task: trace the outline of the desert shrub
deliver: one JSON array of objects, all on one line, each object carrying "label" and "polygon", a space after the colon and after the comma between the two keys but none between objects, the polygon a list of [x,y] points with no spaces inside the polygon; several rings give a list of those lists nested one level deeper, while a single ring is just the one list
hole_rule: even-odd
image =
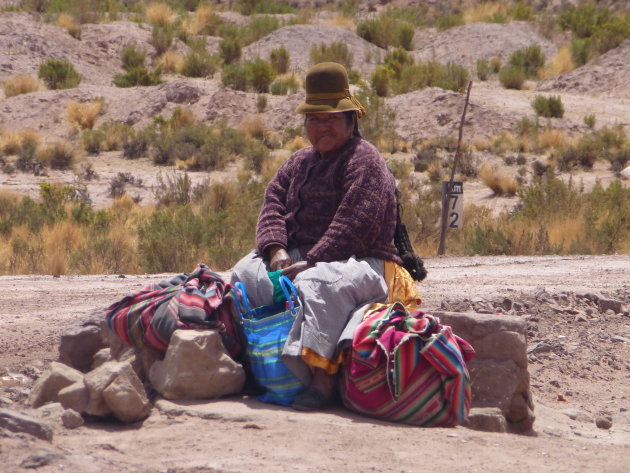
[{"label": "desert shrub", "polygon": [[625,40],[630,38],[630,13],[626,13],[625,15],[618,15],[612,18],[607,22],[596,28],[592,37],[594,45],[599,53],[602,54],[620,45]]},{"label": "desert shrub", "polygon": [[167,3],[161,2],[156,2],[148,5],[146,9],[146,18],[149,23],[155,26],[166,27],[171,25],[175,22],[176,16],[171,8]]},{"label": "desert shrub", "polygon": [[103,151],[108,151],[119,150],[123,148],[123,145],[130,135],[131,135],[135,132],[131,126],[121,122],[109,122],[100,126],[99,129],[104,133],[102,147]]},{"label": "desert shrub", "polygon": [[521,67],[510,65],[501,68],[499,72],[499,79],[504,88],[520,90],[525,82],[526,76],[524,71]]},{"label": "desert shrub", "polygon": [[495,195],[501,196],[502,195],[515,195],[518,190],[519,186],[517,182],[513,177],[502,172],[497,168],[482,164],[478,173],[482,183],[491,189]]},{"label": "desert shrub", "polygon": [[562,46],[552,58],[548,63],[544,70],[544,76],[554,76],[569,72],[575,68],[575,65],[572,58],[570,50],[568,46]]},{"label": "desert shrub", "polygon": [[22,142],[17,152],[18,157],[15,162],[15,167],[19,170],[25,172],[31,172],[36,175],[42,174],[44,165],[37,153],[37,141],[29,139]]},{"label": "desert shrub", "polygon": [[611,253],[620,252],[627,248],[630,232],[630,188],[624,188],[620,181],[613,181],[605,190],[598,181],[590,194],[586,197],[587,207],[584,218],[586,234],[596,244],[595,253]]},{"label": "desert shrub", "polygon": [[199,5],[195,10],[194,14],[192,19],[185,19],[181,27],[190,35],[207,35],[216,36],[218,33],[223,22],[219,16],[207,5]]},{"label": "desert shrub", "polygon": [[81,25],[73,15],[66,13],[61,13],[57,19],[57,26],[64,29],[72,36],[77,39],[80,39],[81,35]]},{"label": "desert shrub", "polygon": [[491,72],[496,74],[500,71],[502,64],[502,60],[499,56],[495,56],[490,59],[490,64],[489,62]]},{"label": "desert shrub", "polygon": [[140,49],[134,45],[131,44],[124,47],[121,51],[121,55],[122,67],[127,71],[139,67],[143,67],[145,63],[146,53],[145,51]]},{"label": "desert shrub", "polygon": [[237,38],[229,37],[222,40],[219,45],[219,54],[225,64],[230,64],[236,62],[241,56],[241,46],[239,41]]},{"label": "desert shrub", "polygon": [[156,185],[152,187],[153,194],[157,203],[158,207],[166,207],[174,205],[184,206],[191,203],[193,196],[193,187],[191,179],[187,173],[180,174],[174,173],[166,174],[165,178],[160,172],[157,177]]},{"label": "desert shrub", "polygon": [[124,74],[116,74],[113,78],[113,82],[116,87],[126,88],[136,86],[151,86],[159,84],[162,82],[160,77],[161,71],[157,69],[150,71],[142,65],[138,67],[134,67],[130,69]]},{"label": "desert shrub", "polygon": [[519,21],[533,21],[535,17],[535,13],[534,8],[530,5],[522,1],[518,1],[512,5],[512,6],[508,11],[509,16],[514,20]]},{"label": "desert shrub", "polygon": [[526,117],[522,117],[516,124],[516,128],[518,135],[522,137],[531,136],[536,136],[538,133],[538,125],[537,120],[533,121]]},{"label": "desert shrub", "polygon": [[257,41],[267,35],[278,29],[281,25],[279,21],[276,17],[269,15],[254,16],[245,28],[242,35],[245,44],[250,44]]},{"label": "desert shrub", "polygon": [[591,129],[594,129],[596,122],[596,118],[595,114],[588,114],[583,117],[583,123]]},{"label": "desert shrub", "polygon": [[592,37],[595,32],[596,28],[610,21],[612,16],[611,12],[606,8],[599,8],[593,4],[585,4],[576,7],[572,5],[560,12],[558,16],[558,22],[562,29],[573,31],[577,37],[582,38]]},{"label": "desert shrub", "polygon": [[268,102],[267,95],[265,94],[259,94],[256,98],[256,108],[258,112],[259,113],[263,113],[267,106]]},{"label": "desert shrub", "polygon": [[539,45],[534,45],[517,50],[509,57],[509,64],[521,68],[529,79],[537,76],[538,70],[544,66],[546,58]]},{"label": "desert shrub", "polygon": [[584,65],[593,58],[594,52],[592,46],[592,42],[590,38],[575,38],[571,41],[570,48],[571,57],[574,63],[578,66]]},{"label": "desert shrub", "polygon": [[249,76],[251,80],[251,87],[255,92],[264,93],[269,93],[269,87],[275,77],[275,72],[270,63],[260,58],[256,58],[253,60],[248,62]]},{"label": "desert shrub", "polygon": [[99,154],[103,147],[103,143],[105,138],[105,133],[99,129],[95,130],[87,129],[83,131],[81,138],[81,143],[83,147],[88,153],[93,154]]},{"label": "desert shrub", "polygon": [[40,90],[40,81],[34,77],[26,75],[18,75],[5,80],[2,84],[6,98],[33,92]]},{"label": "desert shrub", "polygon": [[247,91],[249,81],[248,74],[248,67],[244,64],[230,64],[223,67],[221,73],[222,84],[226,87],[231,87],[237,90]]},{"label": "desert shrub", "polygon": [[63,141],[57,141],[52,144],[40,150],[38,154],[41,162],[48,164],[53,169],[69,169],[72,165],[74,161],[76,152],[72,145]]},{"label": "desert shrub", "polygon": [[402,18],[387,14],[382,14],[377,18],[364,21],[358,24],[356,30],[358,35],[367,41],[385,49],[389,47],[400,47],[410,51],[413,47],[413,39],[415,32],[414,27],[406,21],[401,21]]},{"label": "desert shrub", "polygon": [[81,75],[77,72],[69,61],[64,59],[62,60],[50,58],[39,66],[39,76],[46,84],[51,89],[65,89],[77,87],[81,80]]},{"label": "desert shrub", "polygon": [[288,3],[283,1],[261,0],[238,0],[235,4],[236,10],[245,15],[262,14],[275,14],[294,13],[295,9],[291,7]]},{"label": "desert shrub", "polygon": [[400,180],[403,179],[407,179],[411,173],[414,169],[414,164],[410,160],[406,159],[399,159],[391,158],[387,160],[387,166],[396,179]]},{"label": "desert shrub", "polygon": [[154,25],[152,29],[152,33],[151,38],[149,42],[153,46],[155,50],[157,55],[160,55],[167,51],[171,46],[173,41],[174,35],[174,29],[170,26],[162,26]]},{"label": "desert shrub", "polygon": [[185,57],[182,65],[181,72],[184,75],[190,77],[207,77],[213,75],[217,69],[218,63],[218,58],[209,54],[205,49],[201,49],[195,48],[188,53]]},{"label": "desert shrub", "polygon": [[283,74],[287,73],[289,66],[290,60],[290,56],[288,50],[282,45],[281,47],[271,50],[269,60],[271,65],[277,74]]},{"label": "desert shrub", "polygon": [[562,118],[564,115],[564,108],[560,96],[551,96],[547,97],[537,94],[531,104],[537,116],[541,116],[547,118]]},{"label": "desert shrub", "polygon": [[66,120],[72,125],[82,130],[93,128],[98,117],[101,113],[103,108],[103,100],[97,100],[92,102],[68,102],[66,109]]},{"label": "desert shrub", "polygon": [[111,179],[109,186],[109,193],[110,197],[114,198],[118,198],[122,196],[126,193],[126,188],[127,184],[129,184],[138,187],[143,187],[142,179],[137,178],[128,172],[119,172],[116,176]]},{"label": "desert shrub", "polygon": [[435,23],[437,28],[441,31],[455,27],[460,26],[464,24],[464,19],[462,13],[444,13],[437,18]]},{"label": "desert shrub", "polygon": [[368,88],[362,87],[356,94],[357,98],[366,110],[366,115],[361,119],[359,124],[362,135],[369,141],[382,149],[392,148],[399,139],[394,127],[394,122],[396,115],[395,110],[386,105],[385,101]]},{"label": "desert shrub", "polygon": [[479,59],[476,63],[476,67],[477,77],[482,81],[486,81],[489,77],[491,73],[491,69],[490,62],[486,59]]},{"label": "desert shrub", "polygon": [[371,86],[372,88],[378,96],[383,97],[390,95],[391,85],[391,78],[393,74],[391,69],[385,66],[377,66],[372,74],[371,79]]},{"label": "desert shrub", "polygon": [[353,61],[353,56],[344,42],[340,41],[335,41],[329,44],[321,43],[318,45],[312,45],[310,52],[310,60],[311,64],[315,64],[323,62],[336,62],[343,65],[348,71],[351,70]]},{"label": "desert shrub", "polygon": [[144,130],[140,132],[130,129],[128,133],[124,137],[122,146],[123,152],[123,157],[129,159],[136,159],[147,155],[150,140],[152,139],[152,134],[150,130]]}]

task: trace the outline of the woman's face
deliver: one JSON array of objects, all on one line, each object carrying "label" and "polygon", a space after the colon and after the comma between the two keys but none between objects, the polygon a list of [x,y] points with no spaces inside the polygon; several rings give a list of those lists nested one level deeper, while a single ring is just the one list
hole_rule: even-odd
[{"label": "woman's face", "polygon": [[306,115],[306,129],[308,138],[312,145],[323,155],[335,151],[343,146],[348,139],[352,136],[354,125],[354,120],[347,120],[343,113],[311,113]]}]

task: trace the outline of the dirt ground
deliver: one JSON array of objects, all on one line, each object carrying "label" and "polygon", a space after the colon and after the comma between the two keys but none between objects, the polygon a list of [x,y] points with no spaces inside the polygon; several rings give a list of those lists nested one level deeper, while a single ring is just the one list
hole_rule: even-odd
[{"label": "dirt ground", "polygon": [[[210,473],[310,471],[327,472],[429,472],[434,470],[481,472],[626,472],[630,463],[630,301],[630,255],[607,256],[491,257],[460,257],[426,258],[429,276],[421,285],[424,310],[459,310],[483,312],[502,312],[528,318],[528,345],[532,389],[536,405],[535,433],[529,436],[480,432],[460,427],[423,429],[381,422],[355,415],[340,407],[321,413],[302,413],[240,397],[204,402],[172,402],[158,399],[148,420],[130,425],[92,421],[71,431],[55,423],[52,443],[0,430],[0,470],[9,473],[35,468],[41,472],[85,472]],[[46,276],[0,276],[0,407],[38,415],[24,404],[33,381],[56,358],[60,334],[77,319],[94,308],[105,306],[150,282],[161,280],[171,275],[54,277]],[[623,302],[622,312],[597,310],[593,296]],[[597,428],[595,420],[602,415],[613,421],[610,429]],[[507,298],[512,302],[510,311],[503,309]]]}]

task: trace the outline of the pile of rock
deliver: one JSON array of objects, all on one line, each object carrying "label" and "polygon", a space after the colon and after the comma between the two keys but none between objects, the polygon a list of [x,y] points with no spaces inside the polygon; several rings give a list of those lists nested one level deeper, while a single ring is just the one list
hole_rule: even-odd
[{"label": "pile of rock", "polygon": [[155,391],[167,399],[210,399],[242,391],[245,381],[245,374],[241,365],[231,359],[226,353],[219,332],[210,330],[200,331],[179,330],[174,333],[163,361],[159,353],[145,349],[139,350],[123,344],[104,323],[104,309],[93,311],[79,326],[72,328],[61,337],[60,352],[60,362],[53,362],[49,370],[38,379],[30,393],[29,402],[35,408],[57,402],[63,411],[62,420],[66,427],[82,425],[83,416],[112,417],[126,423],[140,421],[148,416],[152,406],[150,399]]}]

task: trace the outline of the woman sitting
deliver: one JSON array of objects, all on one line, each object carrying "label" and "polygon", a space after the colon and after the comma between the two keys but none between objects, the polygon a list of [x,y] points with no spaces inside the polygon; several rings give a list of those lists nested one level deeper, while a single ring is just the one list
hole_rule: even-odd
[{"label": "woman sitting", "polygon": [[384,273],[400,271],[401,260],[393,241],[397,217],[396,182],[379,151],[360,136],[357,120],[365,114],[364,107],[350,94],[347,72],[340,64],[328,62],[314,65],[306,74],[306,100],[295,111],[305,115],[306,134],[312,145],[293,154],[282,166],[268,185],[258,223],[256,239],[257,250],[240,261],[234,268],[232,284],[238,280],[245,284],[254,306],[272,303],[273,285],[267,273],[279,270],[293,281],[300,294],[304,313],[294,323],[283,351],[283,362],[308,388],[298,395],[292,407],[302,410],[313,410],[328,407],[334,394],[334,376],[342,362],[338,346],[341,339],[352,339],[352,332],[371,303],[386,301],[389,294]]}]

